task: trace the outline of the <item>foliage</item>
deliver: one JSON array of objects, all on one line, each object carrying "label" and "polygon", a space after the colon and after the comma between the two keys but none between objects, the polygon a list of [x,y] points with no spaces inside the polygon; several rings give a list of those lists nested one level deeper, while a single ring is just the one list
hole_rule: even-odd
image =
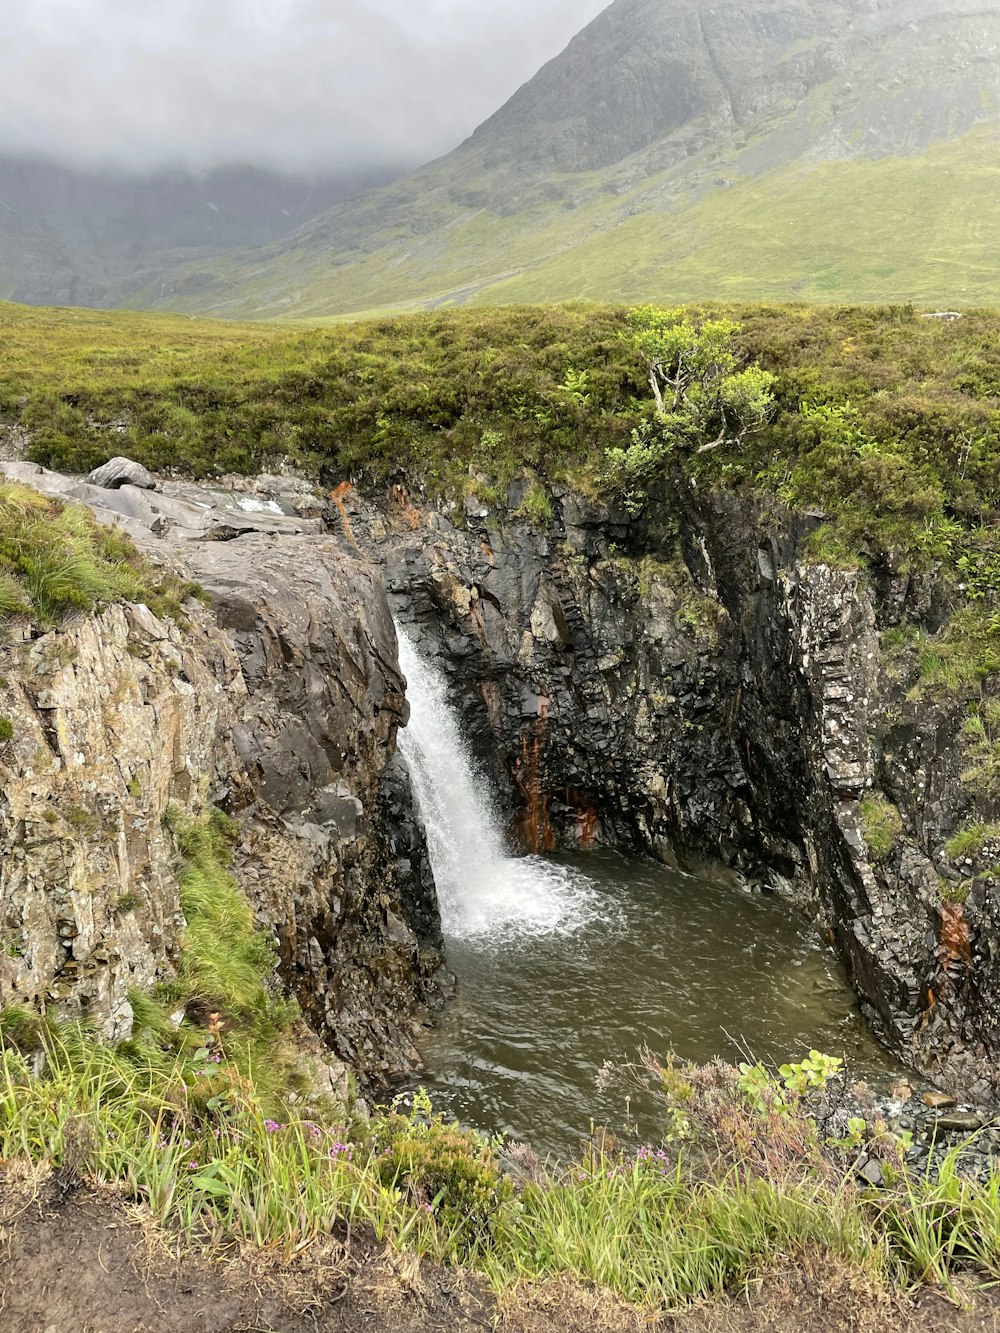
[{"label": "foliage", "polygon": [[772,408],[774,375],[755,365],[741,368],[736,339],[741,327],[731,319],[704,319],[698,324],[685,309],[666,310],[647,305],[628,311],[624,338],[641,357],[655,401],[655,421],[633,428],[628,446],[612,445],[606,451],[609,476],[624,491],[633,510],[641,504],[637,487],[654,476],[673,452],[686,446],[703,454],[724,444],[739,447],[748,431],[762,426]]},{"label": "foliage", "polygon": [[[58,1028],[25,1010],[0,1014],[0,1157],[25,1157],[119,1190],[191,1247],[235,1240],[291,1256],[315,1237],[348,1230],[439,1261],[472,1265],[500,1289],[527,1280],[571,1276],[607,1287],[649,1312],[741,1289],[749,1279],[809,1254],[837,1257],[885,1284],[925,1281],[950,1287],[961,1272],[1000,1277],[1000,1176],[981,1186],[961,1174],[957,1150],[944,1156],[933,1176],[894,1171],[899,1145],[857,1119],[846,1121],[847,1135],[834,1143],[808,1117],[810,1093],[842,1083],[834,1062],[816,1052],[759,1082],[724,1066],[649,1065],[668,1098],[680,1097],[699,1133],[695,1142],[675,1147],[625,1146],[601,1134],[576,1163],[536,1170],[519,1188],[500,1169],[499,1144],[446,1122],[419,1093],[408,1116],[395,1108],[371,1122],[269,1118],[250,1079],[223,1062],[229,1095],[207,1098],[200,1086],[212,1055],[207,1049],[167,1059],[158,1045],[114,1051],[72,1026]],[[863,1186],[852,1169],[859,1151],[880,1156],[888,1184],[878,1192]],[[137,1020],[155,1025],[157,1014],[138,1005]],[[32,1051],[46,1056],[41,1074]]]},{"label": "foliage", "polygon": [[88,612],[101,603],[121,600],[145,601],[158,610],[176,612],[184,591],[176,580],[160,579],[138,552],[128,537],[118,529],[98,525],[83,507],[47,498],[32,488],[16,483],[0,483],[0,617],[27,616],[43,627],[57,626],[70,612]]},{"label": "foliage", "polygon": [[859,810],[863,836],[874,861],[878,862],[887,858],[895,848],[903,832],[903,822],[898,808],[883,797],[873,794],[860,801]]},{"label": "foliage", "polygon": [[182,941],[181,978],[187,997],[208,1004],[224,1005],[237,1015],[259,1014],[268,1008],[268,983],[277,962],[273,946],[255,922],[250,907],[228,869],[233,843],[238,836],[239,825],[221,811],[213,809],[205,820],[187,819],[172,806],[168,821],[184,861],[180,882],[180,900],[187,924]]},{"label": "foliage", "polygon": [[514,515],[537,527],[543,527],[554,518],[554,509],[549,494],[537,480],[533,480],[526,490],[517,509],[513,511]]},{"label": "foliage", "polygon": [[758,1110],[763,1110],[770,1106],[782,1111],[788,1111],[799,1106],[806,1095],[811,1091],[824,1088],[830,1079],[842,1071],[844,1061],[813,1050],[801,1062],[787,1063],[780,1066],[775,1077],[759,1063],[751,1064],[743,1062],[739,1064],[738,1090]]},{"label": "foliage", "polygon": [[1000,841],[1000,824],[990,823],[977,823],[968,826],[957,833],[946,843],[946,854],[953,860],[960,860],[976,856],[989,842]]},{"label": "foliage", "polygon": [[98,525],[83,506],[45,497],[31,487],[15,483],[0,483],[0,617],[26,616],[45,629],[60,625],[72,612],[89,612],[104,602],[143,601],[159,614],[181,619],[181,601],[197,589],[175,577],[154,571],[126,534],[117,528]]},{"label": "foliage", "polygon": [[974,602],[963,606],[934,635],[918,630],[916,638],[919,679],[909,694],[911,698],[918,699],[929,693],[950,695],[980,691],[984,681],[1000,669],[1000,614],[994,605]]},{"label": "foliage", "polygon": [[[656,366],[668,416],[678,389],[684,409],[669,435],[691,445],[683,464],[696,477],[773,496],[794,507],[823,511],[845,559],[887,556],[902,567],[947,566],[972,601],[989,605],[997,587],[1000,350],[995,315],[972,311],[955,323],[923,319],[912,307],[822,308],[765,305],[661,311],[579,307],[449,310],[321,329],[225,324],[100,312],[55,312],[0,305],[5,357],[0,370],[0,420],[28,429],[33,458],[50,466],[83,470],[121,451],[152,467],[203,476],[292,465],[331,483],[350,478],[376,485],[398,476],[429,494],[460,496],[470,471],[501,490],[524,468],[544,487],[568,480],[585,490],[598,486],[607,450],[619,450],[645,476],[663,460],[664,438],[650,399],[649,377]],[[771,380],[744,383],[754,420],[768,395],[774,404],[760,430],[741,434],[742,394],[722,392],[733,376],[755,366]],[[717,439],[724,420],[728,430],[716,450],[696,452]],[[0,581],[0,606],[19,593]]]},{"label": "foliage", "polygon": [[171,806],[166,820],[182,858],[179,891],[185,922],[177,977],[165,987],[164,999],[189,1012],[209,1028],[207,1041],[202,1033],[201,1044],[224,1055],[246,1074],[254,1069],[260,1090],[278,1095],[293,1057],[286,1031],[298,1012],[295,1005],[280,995],[276,979],[277,960],[274,945],[255,921],[251,909],[227,867],[240,826],[220,810],[211,810],[205,818],[195,821]]},{"label": "foliage", "polygon": [[447,1120],[434,1110],[423,1088],[413,1095],[411,1112],[407,1115],[397,1109],[378,1121],[375,1131],[378,1170],[383,1183],[391,1187],[404,1186],[409,1196],[442,1221],[454,1235],[462,1234],[464,1243],[482,1242],[489,1234],[498,1208],[513,1195],[510,1179],[501,1174],[497,1153],[499,1143]]},{"label": "foliage", "polygon": [[965,741],[968,764],[961,777],[976,792],[993,799],[1000,797],[1000,699],[984,697],[971,706],[962,728],[962,734]]}]

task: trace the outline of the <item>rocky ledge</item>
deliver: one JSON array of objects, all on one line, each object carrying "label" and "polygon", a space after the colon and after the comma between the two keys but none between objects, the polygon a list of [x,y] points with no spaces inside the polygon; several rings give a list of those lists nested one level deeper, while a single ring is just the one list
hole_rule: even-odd
[{"label": "rocky ledge", "polygon": [[319,522],[183,487],[156,493],[127,484],[110,491],[21,464],[8,464],[8,476],[88,504],[102,520],[121,522],[152,559],[197,581],[207,598],[187,603],[183,628],[140,605],[115,605],[56,632],[37,633],[27,624],[4,637],[0,709],[12,733],[0,752],[0,1005],[15,1001],[94,1020],[110,1039],[131,1031],[130,989],[144,990],[173,974],[182,927],[175,848],[165,826],[171,806],[195,817],[213,804],[240,821],[233,870],[259,921],[277,941],[282,979],[314,1031],[370,1084],[384,1085],[413,1067],[412,1024],[439,997],[442,962],[439,920],[422,830],[414,817],[407,772],[395,753],[395,736],[407,713],[393,626],[379,575]]}]

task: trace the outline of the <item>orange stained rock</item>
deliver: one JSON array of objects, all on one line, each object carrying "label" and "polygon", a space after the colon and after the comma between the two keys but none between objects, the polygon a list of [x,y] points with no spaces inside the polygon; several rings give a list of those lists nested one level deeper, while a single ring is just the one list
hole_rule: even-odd
[{"label": "orange stained rock", "polygon": [[526,803],[526,808],[522,822],[523,839],[527,850],[533,853],[550,852],[556,849],[556,839],[549,815],[550,798],[543,790],[541,771],[543,719],[539,718],[533,739],[522,735],[521,746],[521,756],[515,767],[514,779]]},{"label": "orange stained rock", "polygon": [[330,498],[337,508],[340,514],[343,532],[345,537],[356,549],[360,549],[354,537],[346,507],[346,498],[355,492],[351,483],[345,481],[337,485],[330,493]]},{"label": "orange stained rock", "polygon": [[600,818],[594,806],[586,799],[585,795],[574,788],[568,788],[566,795],[566,804],[576,812],[578,841],[581,848],[589,850],[594,846],[600,827]]},{"label": "orange stained rock", "polygon": [[941,917],[940,942],[948,961],[959,961],[969,965],[972,960],[971,939],[968,925],[962,904],[941,904]]},{"label": "orange stained rock", "polygon": [[388,486],[388,499],[391,508],[395,510],[402,521],[411,531],[417,530],[421,525],[421,519],[420,512],[414,504],[406,487],[396,484]]}]

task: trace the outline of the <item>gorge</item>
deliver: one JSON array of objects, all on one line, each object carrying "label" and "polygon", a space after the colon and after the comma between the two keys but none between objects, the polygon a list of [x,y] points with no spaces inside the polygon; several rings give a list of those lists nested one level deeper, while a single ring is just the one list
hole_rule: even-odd
[{"label": "gorge", "polygon": [[[379,504],[341,487],[324,506],[308,485],[275,477],[214,489],[167,482],[161,492],[101,489],[14,462],[6,475],[92,507],[136,536],[145,550],[197,580],[210,599],[181,633],[140,608],[112,608],[72,629],[8,645],[4,708],[16,739],[5,749],[4,1002],[43,1001],[57,1013],[86,1015],[119,1040],[131,1030],[130,993],[176,967],[179,914],[161,822],[172,804],[196,813],[210,801],[239,822],[233,873],[277,945],[280,974],[310,1025],[373,1090],[400,1080],[416,1063],[412,1017],[433,1014],[449,991],[438,903],[466,1003],[499,1004],[498,968],[515,1004],[570,975],[576,949],[620,975],[633,959],[639,1010],[669,984],[669,948],[652,941],[654,964],[643,999],[641,942],[660,901],[680,938],[708,913],[720,995],[751,990],[753,1017],[727,1041],[712,1016],[692,1055],[739,1054],[738,1037],[812,1042],[849,1018],[850,1002],[817,944],[828,931],[875,1031],[897,1057],[942,1088],[980,1104],[994,1101],[991,880],[978,880],[963,904],[943,898],[941,885],[970,877],[942,849],[968,806],[949,741],[956,713],[912,698],[878,631],[910,597],[933,598],[933,587],[865,585],[856,573],[801,562],[802,519],[768,517],[732,499],[689,492],[673,558],[627,557],[628,515],[567,492],[543,527],[493,513],[473,496],[459,527],[396,488]],[[875,780],[901,813],[888,857],[865,842],[863,805]],[[595,1044],[579,1082],[589,1085],[627,1005],[605,978],[586,1003],[615,1010],[608,1023],[593,1021]],[[766,1018],[799,967],[822,998],[792,1005],[786,1034]],[[759,974],[725,960],[725,939],[753,929],[768,958]],[[636,869],[597,854],[595,877],[579,854],[597,846],[655,858],[668,868]],[[689,1035],[624,1019],[623,1042]],[[889,1067],[852,1028],[860,1071]],[[737,882],[778,893],[774,909],[741,898]],[[519,982],[508,953],[542,961]],[[418,818],[396,744],[409,764],[422,818]],[[572,1143],[572,1115],[552,1143]],[[480,1003],[474,977],[494,974]],[[55,899],[43,887],[55,877],[66,887]]]}]

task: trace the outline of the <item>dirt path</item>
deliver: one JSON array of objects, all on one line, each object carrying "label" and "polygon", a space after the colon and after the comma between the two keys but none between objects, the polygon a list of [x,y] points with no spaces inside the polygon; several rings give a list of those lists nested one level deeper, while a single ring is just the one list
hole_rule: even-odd
[{"label": "dirt path", "polygon": [[0,1332],[5,1333],[480,1333],[484,1329],[510,1333],[620,1333],[652,1327],[671,1333],[1000,1333],[1000,1302],[982,1297],[976,1312],[961,1311],[934,1294],[912,1303],[869,1290],[854,1274],[820,1265],[777,1276],[732,1303],[708,1305],[653,1325],[578,1283],[554,1283],[505,1298],[499,1305],[475,1276],[430,1267],[353,1242],[349,1249],[334,1242],[309,1247],[289,1269],[267,1259],[218,1262],[172,1256],[117,1203],[75,1185],[49,1181],[42,1186],[23,1178],[0,1180]]}]

